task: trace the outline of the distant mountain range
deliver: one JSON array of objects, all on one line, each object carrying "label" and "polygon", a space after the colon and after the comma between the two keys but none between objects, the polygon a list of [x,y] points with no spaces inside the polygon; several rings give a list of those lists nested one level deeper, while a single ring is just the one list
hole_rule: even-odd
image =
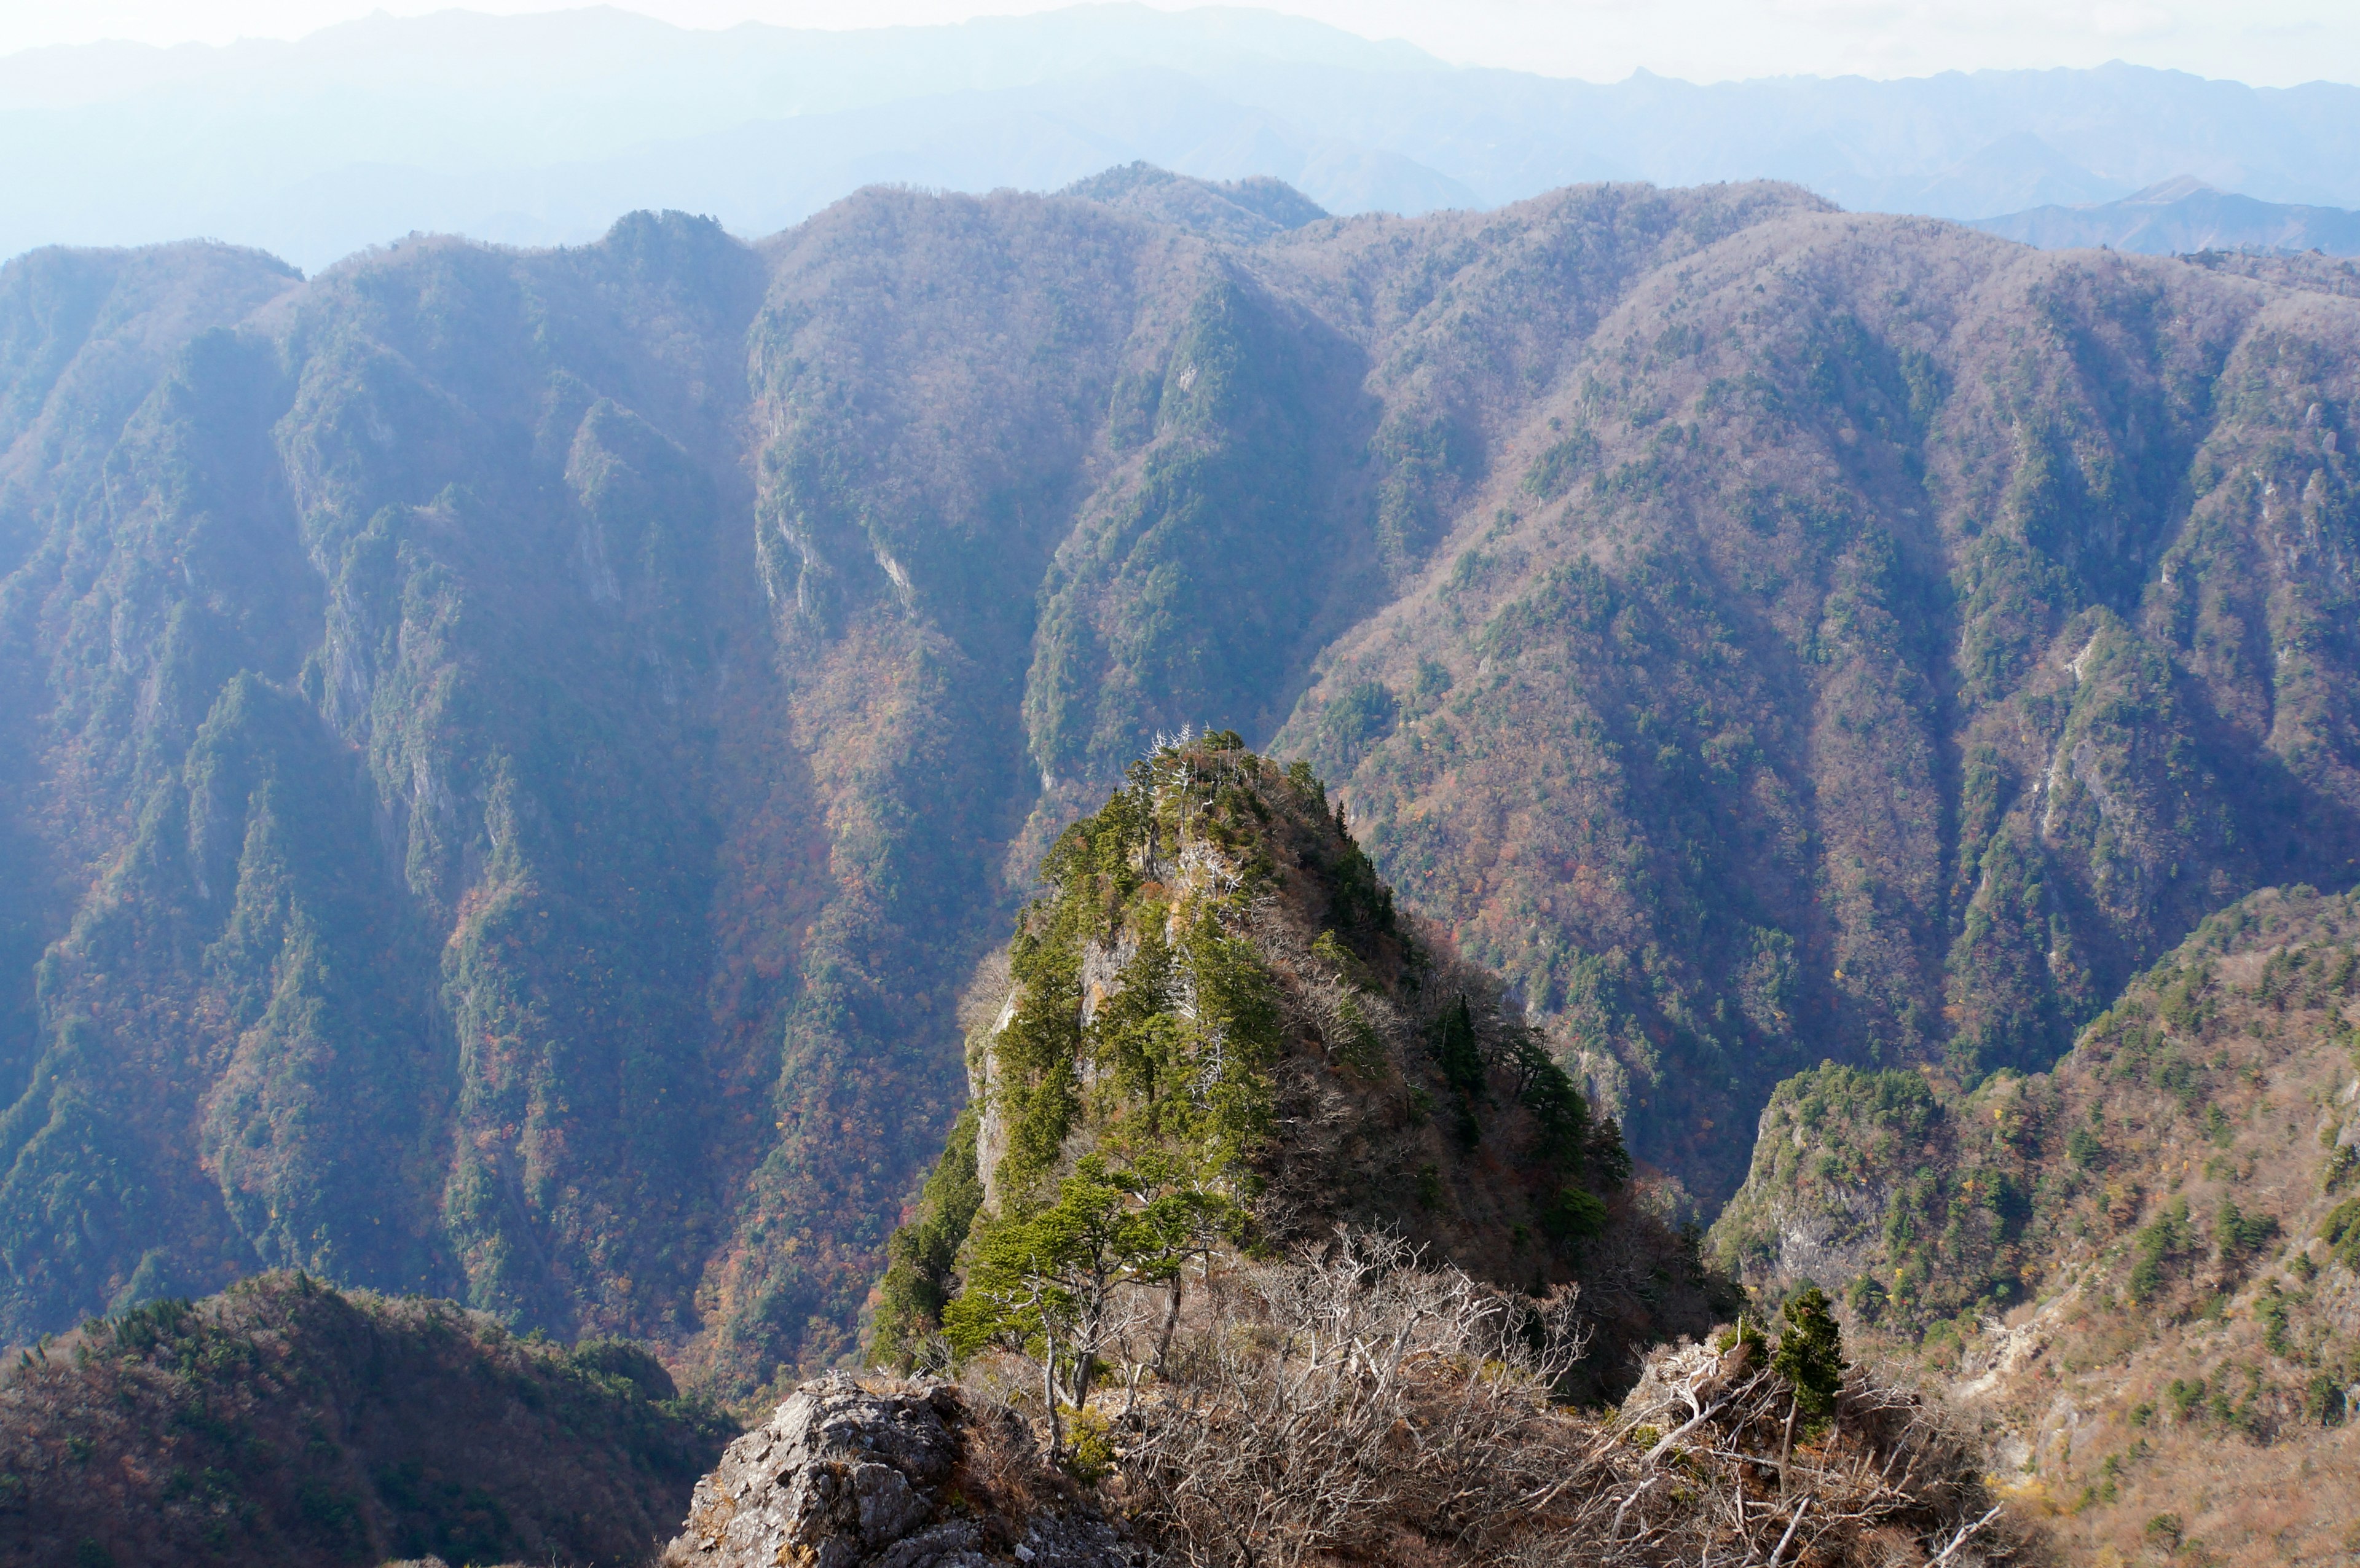
[{"label": "distant mountain range", "polygon": [[1262,10],[1103,5],[943,27],[834,32],[752,26],[694,32],[606,7],[501,18],[461,11],[355,21],[300,39],[161,49],[117,43],[40,49],[0,59],[0,158],[12,175],[0,256],[48,243],[121,245],[209,235],[268,249],[309,269],[410,231],[458,232],[509,245],[586,242],[634,207],[699,210],[743,235],[775,232],[866,184],[1054,190],[1099,169],[1142,159],[1207,179],[1276,176],[1336,212],[1497,206],[1571,183],[1612,180],[1684,185],[1767,177],[1795,181],[1849,208],[1971,219],[2110,201],[2182,175],[2265,202],[2360,206],[2360,88],[2322,83],[2276,91],[2117,64],[2089,71],[1990,71],[1899,81],[1795,78],[1701,86],[1641,73],[1612,85],[1451,66],[1418,50]]},{"label": "distant mountain range", "polygon": [[2103,246],[2147,254],[2180,254],[2215,249],[2319,250],[2336,256],[2360,255],[2360,213],[2341,208],[2269,202],[2217,190],[2191,177],[2180,177],[2114,201],[2073,206],[2048,205],[1974,223],[1974,227],[2045,248]]}]

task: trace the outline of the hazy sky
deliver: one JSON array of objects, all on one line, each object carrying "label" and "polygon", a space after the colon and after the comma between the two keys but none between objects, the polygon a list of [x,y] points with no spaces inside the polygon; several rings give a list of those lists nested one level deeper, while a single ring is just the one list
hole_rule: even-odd
[{"label": "hazy sky", "polygon": [[[1638,68],[1699,81],[1791,73],[1913,75],[1948,69],[2092,65],[2114,59],[2276,86],[2319,79],[2360,82],[2360,0],[1284,0],[1272,7],[1321,19],[1369,37],[1403,37],[1448,60],[1612,81]],[[240,36],[289,38],[380,9],[410,15],[446,7],[429,0],[0,0],[0,54],[32,46],[117,38],[157,43],[225,42]],[[621,7],[704,28],[748,20],[832,27],[960,20],[970,16],[1052,8],[1030,0],[639,0]],[[471,10],[513,11],[564,8],[550,0],[475,0]]]}]

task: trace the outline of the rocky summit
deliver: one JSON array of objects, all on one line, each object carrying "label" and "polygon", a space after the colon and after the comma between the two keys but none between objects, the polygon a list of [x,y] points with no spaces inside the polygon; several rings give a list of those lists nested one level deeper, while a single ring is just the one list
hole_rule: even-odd
[{"label": "rocky summit", "polygon": [[1149,1557],[1085,1503],[1041,1457],[1025,1425],[1004,1408],[979,1406],[956,1384],[918,1382],[877,1393],[839,1374],[804,1385],[781,1404],[770,1420],[731,1444],[718,1467],[696,1486],[688,1521],[661,1559],[667,1568],[977,1568],[1011,1559],[1045,1568],[1131,1568]]}]

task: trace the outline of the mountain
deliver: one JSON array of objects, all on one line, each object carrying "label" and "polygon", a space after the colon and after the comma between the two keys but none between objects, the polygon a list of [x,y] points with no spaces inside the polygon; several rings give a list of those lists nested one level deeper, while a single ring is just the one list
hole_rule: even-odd
[{"label": "mountain", "polygon": [[617,212],[642,206],[710,212],[745,235],[775,232],[865,185],[887,181],[986,191],[1007,185],[1054,190],[1110,165],[1145,158],[1217,179],[1275,175],[1391,207],[1471,202],[1466,188],[1404,156],[1324,132],[1284,113],[1283,92],[1251,105],[1232,92],[1259,70],[1334,71],[1354,78],[1443,69],[1418,51],[1272,12],[1212,7],[1175,15],[1142,5],[1104,5],[945,26],[839,30],[756,26],[694,31],[603,5],[517,16],[448,10],[420,17],[375,16],[327,27],[298,40],[152,49],[118,43],[39,49],[0,59],[0,148],[28,159],[0,256],[44,243],[126,244],[208,234],[268,248],[314,270],[389,236],[427,230],[534,245],[595,239]]},{"label": "mountain", "polygon": [[2047,248],[2104,246],[2146,254],[2176,254],[2211,250],[2320,251],[2332,256],[2360,256],[2360,213],[2346,209],[2271,203],[2218,191],[2191,177],[2181,177],[2111,202],[2079,205],[2047,204],[1973,223],[1975,228]]},{"label": "mountain", "polygon": [[1268,183],[1198,184],[1126,169],[1063,196],[869,191],[755,247],[684,215],[633,214],[595,245],[541,252],[407,240],[313,277],[224,245],[33,253],[0,273],[0,1331],[14,1341],[272,1268],[460,1300],[524,1328],[654,1340],[687,1378],[742,1389],[847,1352],[890,1230],[967,1100],[959,1002],[1066,824],[1100,806],[1160,735],[1209,722],[1323,775],[1380,877],[1509,993],[1666,1197],[1709,1213],[1745,1178],[1750,1129],[1779,1081],[1817,1064],[2044,1070],[2133,975],[2256,887],[2360,877],[2350,411],[2360,309],[2322,260],[2040,253],[1935,221],[1845,215],[1791,186],[1579,187],[1494,213],[1331,219]]},{"label": "mountain", "polygon": [[2017,130],[1999,137],[1948,167],[1915,178],[1898,177],[1885,181],[1864,203],[1881,210],[1931,212],[1945,216],[1972,218],[1979,214],[2012,212],[2035,205],[2089,203],[2118,194],[2118,182],[2086,169],[2033,131]]},{"label": "mountain", "polygon": [[2155,1544],[2226,1563],[2326,1561],[2348,1550],[2360,1465],[2350,1423],[2360,1398],[2360,1189],[2355,1069],[2360,1062],[2360,909],[2354,899],[2299,888],[2260,893],[2215,916],[2124,993],[2050,1072],[1997,1076],[1971,1091],[1913,1073],[1825,1067],[1783,1085],[1765,1112],[1749,1183],[1715,1227],[1714,1244],[1758,1285],[1778,1290],[1808,1277],[1848,1297],[1853,1318],[1946,1371],[1989,1435],[2010,1486],[2077,1561],[2123,1560]]},{"label": "mountain", "polygon": [[[1371,855],[1410,905],[1448,920],[1463,951],[1503,974],[1621,1116],[1641,1159],[1677,1171],[1716,1203],[1743,1174],[1749,1129],[1773,1083],[1828,1057],[1860,1065],[1945,1060],[1968,1074],[2044,1068],[2125,983],[2210,911],[2262,885],[2355,879],[2351,510],[2337,497],[2344,436],[2328,426],[2354,321],[2341,298],[2267,289],[2238,299],[2222,272],[2120,256],[2035,255],[1934,225],[1786,212],[1637,282],[1562,359],[1552,333],[1523,331],[1499,290],[1461,284],[1446,315],[1456,353],[1419,365],[1458,416],[1425,427],[1452,534],[1392,602],[1336,639],[1273,746],[1307,754],[1349,801]],[[1546,387],[1502,428],[1479,423],[1520,379]],[[1381,519],[1419,495],[1404,474],[1380,495]]]},{"label": "mountain", "polygon": [[[938,1335],[967,1355],[1007,1333],[1006,1276],[1057,1247],[1068,1224],[1089,1225],[1136,1203],[1151,1232],[1108,1240],[1106,1254],[1131,1274],[1169,1280],[1171,1321],[1185,1307],[1182,1260],[1297,1249],[1349,1228],[1398,1238],[1426,1259],[1539,1297],[1577,1280],[1590,1350],[1579,1381],[1592,1387],[1629,1381],[1645,1347],[1680,1333],[1701,1336],[1731,1307],[1644,1193],[1633,1194],[1619,1127],[1591,1109],[1499,986],[1400,912],[1308,768],[1281,768],[1221,732],[1158,748],[1103,807],[1064,830],[1043,866],[1043,890],[979,981],[979,1028],[967,1040],[970,1098],[909,1225],[893,1236],[877,1320],[878,1350],[914,1361]],[[1096,1342],[1073,1348],[1076,1367],[1100,1354]]]},{"label": "mountain", "polygon": [[1789,78],[1699,85],[1641,73],[1612,85],[1447,64],[1417,50],[1266,10],[1104,4],[951,25],[830,31],[756,26],[694,31],[603,6],[514,16],[453,11],[345,22],[299,39],[158,49],[119,43],[35,49],[0,59],[0,152],[15,175],[0,230],[0,257],[44,244],[146,244],[206,234],[270,250],[312,271],[394,234],[447,231],[507,244],[587,243],[629,208],[701,210],[744,236],[773,233],[873,182],[963,191],[1055,190],[1107,166],[1142,160],[1215,180],[1274,176],[1338,212],[1501,206],[1576,181],[1790,180],[1850,207],[1971,218],[2111,200],[2185,173],[2259,201],[2360,207],[2360,88],[2322,82],[2270,90],[2114,63],[2091,71],[1983,71],[1905,80]]},{"label": "mountain", "polygon": [[680,1400],[664,1369],[643,1350],[617,1341],[587,1341],[570,1351],[441,1302],[343,1294],[304,1276],[260,1276],[201,1304],[166,1299],[26,1351],[0,1387],[0,1558],[21,1563],[376,1563],[387,1560],[641,1562],[685,1508],[697,1476],[718,1458],[735,1426],[694,1401]]}]

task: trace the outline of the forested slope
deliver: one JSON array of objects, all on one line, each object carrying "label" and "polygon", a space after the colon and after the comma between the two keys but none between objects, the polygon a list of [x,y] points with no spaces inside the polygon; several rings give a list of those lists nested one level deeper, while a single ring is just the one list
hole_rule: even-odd
[{"label": "forested slope", "polygon": [[534,254],[410,240],[310,278],[222,247],[34,254],[0,273],[0,892],[7,1027],[0,1061],[0,1330],[19,1339],[155,1293],[199,1293],[266,1265],[458,1296],[525,1324],[651,1335],[730,1386],[844,1350],[900,1205],[963,1101],[956,999],[1052,840],[1165,730],[1208,722],[1320,765],[1403,899],[1501,972],[1648,1160],[1712,1202],[1734,1188],[1770,1085],[1818,1060],[2043,1065],[2136,969],[2255,886],[2351,880],[2355,833],[2349,408],[2360,305],[2277,279],[2125,256],[2045,256],[1930,222],[1847,217],[1787,187],[1579,188],[1493,213],[1325,221],[1283,192],[1121,171],[1065,197],[866,192],[756,247],[681,215],[633,215],[596,245]]},{"label": "forested slope", "polygon": [[2360,1479],[2360,901],[2306,889],[2268,890],[2222,911],[2128,988],[2049,1073],[1996,1075],[1969,1094],[1911,1073],[1825,1067],[1780,1087],[1765,1116],[1750,1180],[1712,1232],[1720,1259],[1774,1294],[1808,1279],[1846,1298],[1856,1339],[1917,1355],[1983,1422],[1995,1464],[2020,1504],[2078,1557],[2134,1554],[2146,1545],[2230,1563],[2333,1562],[2350,1552]]},{"label": "forested slope", "polygon": [[372,1563],[393,1558],[620,1563],[644,1561],[684,1509],[698,1475],[716,1460],[737,1428],[706,1402],[680,1397],[661,1366],[642,1348],[613,1340],[586,1340],[570,1350],[446,1302],[344,1294],[304,1275],[257,1276],[201,1303],[166,1298],[27,1349],[0,1385],[0,1559],[12,1564]]},{"label": "forested slope", "polygon": [[1746,1130],[1772,1082],[1820,1060],[2035,1069],[2202,914],[2261,885],[2351,882],[2360,844],[2353,599],[2360,557],[2343,428],[2360,321],[2340,299],[2242,286],[2189,267],[2100,255],[2032,256],[1922,224],[1794,215],[1761,225],[1636,288],[1498,453],[1435,564],[1399,601],[1347,637],[1277,742],[1339,769],[1373,854],[1415,906],[1450,913],[1470,954],[1501,968],[1622,1096],[1637,1149],[1719,1198],[1743,1167]]}]

